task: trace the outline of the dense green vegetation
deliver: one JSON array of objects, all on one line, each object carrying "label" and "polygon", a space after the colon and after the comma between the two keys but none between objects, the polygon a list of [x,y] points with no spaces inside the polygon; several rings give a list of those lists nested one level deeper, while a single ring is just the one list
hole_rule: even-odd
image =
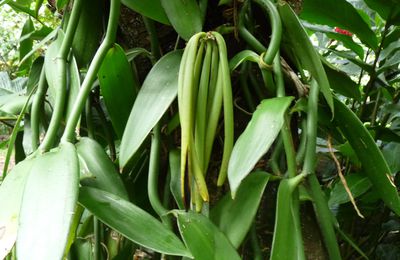
[{"label": "dense green vegetation", "polygon": [[[1,146],[7,146],[0,190],[0,258],[25,260],[38,259],[201,259],[400,259],[400,199],[398,194],[400,165],[397,152],[400,148],[399,109],[400,87],[400,0],[305,0],[301,1],[265,0],[222,0],[218,1],[196,0],[134,0],[86,1],[1,0],[2,25],[8,20],[20,29],[0,27],[5,43],[1,46],[0,97],[0,119],[12,132]],[[143,45],[126,48],[121,28],[126,19],[126,8],[130,8],[130,15],[141,21],[147,33]],[[17,165],[9,167],[12,155]]]}]

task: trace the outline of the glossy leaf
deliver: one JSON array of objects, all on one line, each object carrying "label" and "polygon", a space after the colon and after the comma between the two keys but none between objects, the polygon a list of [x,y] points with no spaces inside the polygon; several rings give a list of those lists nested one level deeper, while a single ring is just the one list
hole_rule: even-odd
[{"label": "glossy leaf", "polygon": [[81,68],[89,65],[96,51],[100,44],[104,31],[103,25],[104,18],[106,11],[106,5],[105,0],[100,0],[95,2],[86,0],[82,2],[81,12],[76,30],[74,36],[72,47],[73,53],[79,67]]},{"label": "glossy leaf", "polygon": [[250,61],[258,64],[260,57],[256,52],[249,50],[243,50],[235,55],[229,62],[229,66],[230,70],[231,71],[235,70],[239,65],[246,61]]},{"label": "glossy leaf", "polygon": [[210,217],[212,220],[227,237],[235,248],[238,248],[244,239],[249,230],[257,212],[263,193],[270,176],[267,172],[258,171],[250,174],[244,179],[237,192],[234,201],[228,193],[220,200],[217,203],[210,212]]},{"label": "glossy leaf", "polygon": [[393,24],[400,25],[400,6],[398,1],[396,0],[364,0],[367,5],[372,9],[376,11],[382,18],[389,22],[389,24]]},{"label": "glossy leaf", "polygon": [[201,214],[190,211],[188,212],[183,212],[179,211],[177,216],[178,220],[178,226],[185,243],[192,253],[196,260],[230,260],[241,259],[233,246],[228,239],[208,218]]},{"label": "glossy leaf", "polygon": [[19,226],[17,242],[17,255],[19,259],[61,259],[64,253],[68,238],[70,227],[74,213],[78,194],[79,164],[74,145],[70,143],[63,143],[60,147],[47,153],[38,155],[33,161],[33,165],[26,183],[23,196],[19,221]]},{"label": "glossy leaf", "polygon": [[253,114],[252,118],[243,133],[239,137],[234,146],[230,159],[228,169],[228,177],[232,195],[234,197],[242,181],[251,171],[259,160],[268,150],[279,133],[284,121],[284,115],[294,97],[281,97],[271,99],[263,100],[256,110]]},{"label": "glossy leaf", "polygon": [[102,63],[98,73],[98,76],[102,95],[113,126],[119,138],[121,138],[136,96],[136,90],[138,86],[135,87],[135,83],[132,68],[128,61],[124,51],[118,44],[115,44],[108,52]]},{"label": "glossy leaf", "polygon": [[147,1],[139,0],[122,0],[121,2],[128,7],[133,10],[145,16],[164,24],[169,24],[169,21],[167,16],[161,4],[161,0],[145,0]]},{"label": "glossy leaf", "polygon": [[360,101],[361,97],[361,92],[358,84],[357,84],[345,73],[341,71],[327,61],[323,60],[323,62],[324,68],[328,78],[331,88],[343,95],[354,99]]},{"label": "glossy leaf", "polygon": [[359,39],[373,49],[378,48],[378,42],[375,34],[357,11],[350,3],[345,0],[325,0],[323,5],[319,0],[304,0],[300,17],[303,19],[313,23],[329,25],[329,26],[347,30],[357,35]]},{"label": "glossy leaf", "polygon": [[[177,95],[178,87],[178,75],[182,51],[171,52],[161,58],[153,67],[147,76],[139,92],[132,109],[121,141],[120,152],[120,166],[124,167],[139,148],[156,123],[158,122]],[[142,112],[146,110],[146,114]]]},{"label": "glossy leaf", "polygon": [[116,169],[116,167],[100,145],[95,141],[89,138],[82,137],[76,145],[76,147],[80,163],[81,181],[81,185],[97,188],[114,194],[128,201],[128,195],[123,183]]},{"label": "glossy leaf", "polygon": [[21,203],[25,184],[31,168],[32,166],[32,160],[24,160],[15,166],[3,181],[0,187],[0,228],[1,232],[0,239],[0,259],[4,259],[5,257],[11,250],[14,245],[17,238],[18,221]]},{"label": "glossy leaf", "polygon": [[57,0],[56,2],[56,6],[58,10],[60,10],[64,8],[68,3],[70,1],[66,0]]},{"label": "glossy leaf", "polygon": [[[398,215],[400,215],[400,200],[396,188],[389,178],[391,171],[381,152],[369,132],[355,114],[344,104],[335,98],[335,112],[334,123],[342,132],[356,153],[362,165],[364,172],[371,182],[374,188],[386,205]],[[375,158],[372,161],[371,158]]]},{"label": "glossy leaf", "polygon": [[[33,44],[33,40],[29,38],[22,40],[20,40],[19,52],[19,56],[20,62],[24,56],[32,50]],[[34,24],[33,23],[30,17],[26,20],[26,21],[22,29],[21,36],[20,35],[21,38],[35,30]],[[30,63],[29,65],[30,61],[29,63],[25,63],[23,67],[22,65],[20,68],[20,70],[25,69],[29,69]]]},{"label": "glossy leaf", "polygon": [[38,57],[32,64],[32,66],[31,66],[28,78],[27,87],[27,93],[30,93],[34,87],[38,84],[40,76],[41,71],[44,64],[44,58],[42,57]]},{"label": "glossy leaf", "polygon": [[[372,185],[367,176],[363,176],[362,174],[351,174],[345,177],[347,185],[351,192],[354,198],[356,198],[363,194],[370,189]],[[328,203],[330,206],[337,205],[349,202],[350,200],[349,196],[344,187],[342,182],[338,181],[333,188],[330,194]]]},{"label": "glossy leaf", "polygon": [[191,256],[178,237],[152,216],[128,201],[108,192],[93,188],[81,187],[79,197],[79,202],[103,222],[123,235],[134,242],[148,248],[167,255]]},{"label": "glossy leaf", "polygon": [[278,10],[282,20],[283,29],[284,31],[282,37],[289,45],[288,50],[294,57],[296,59],[296,63],[300,63],[302,69],[306,69],[316,80],[324,97],[330,108],[333,112],[333,99],[328,80],[319,56],[310,41],[308,36],[295,13],[287,3],[278,5]]},{"label": "glossy leaf", "polygon": [[167,15],[169,20],[176,31],[183,39],[187,40],[196,33],[201,32],[202,30],[202,17],[199,6],[196,0],[173,0],[175,1],[167,0],[161,0],[161,3]]},{"label": "glossy leaf", "polygon": [[34,54],[48,42],[54,37],[56,36],[59,29],[57,28],[56,28],[43,39],[38,43],[36,44],[35,45],[32,50],[23,57],[19,64],[19,65],[25,62],[31,56]]}]

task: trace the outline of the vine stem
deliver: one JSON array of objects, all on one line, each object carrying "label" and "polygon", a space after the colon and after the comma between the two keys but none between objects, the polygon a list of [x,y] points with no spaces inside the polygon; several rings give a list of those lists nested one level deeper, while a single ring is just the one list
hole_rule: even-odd
[{"label": "vine stem", "polygon": [[79,120],[82,111],[85,105],[85,102],[90,92],[93,83],[96,78],[98,71],[107,52],[112,45],[115,41],[118,23],[119,15],[120,4],[120,0],[111,0],[110,7],[110,13],[105,37],[94,57],[90,65],[86,76],[82,84],[79,92],[69,117],[67,121],[64,133],[61,139],[62,142],[73,142],[75,139],[75,128]]},{"label": "vine stem", "polygon": [[70,51],[73,39],[80,16],[82,5],[84,0],[75,0],[70,19],[69,20],[66,33],[56,58],[55,66],[57,70],[57,90],[54,108],[53,112],[47,132],[45,137],[42,143],[39,148],[43,153],[51,149],[55,141],[57,134],[63,115],[65,105],[67,90],[67,76],[66,71],[67,57]]}]

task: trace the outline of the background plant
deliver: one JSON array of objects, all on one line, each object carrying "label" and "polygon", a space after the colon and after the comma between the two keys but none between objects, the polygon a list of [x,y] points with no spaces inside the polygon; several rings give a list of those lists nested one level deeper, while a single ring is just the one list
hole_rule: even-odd
[{"label": "background plant", "polygon": [[[228,0],[214,1],[123,0],[99,1],[4,1],[0,4],[25,15],[18,50],[18,66],[11,60],[2,77],[0,103],[1,121],[11,127],[0,193],[1,257],[9,259],[125,259],[132,258],[259,259],[353,259],[358,258],[395,259],[399,257],[399,229],[398,162],[399,134],[398,130],[400,3],[396,0],[315,1]],[[43,21],[42,13],[46,3],[62,21],[60,25]],[[144,36],[131,47],[126,22],[138,21],[132,32]],[[13,152],[17,165],[10,170],[8,166]]]}]

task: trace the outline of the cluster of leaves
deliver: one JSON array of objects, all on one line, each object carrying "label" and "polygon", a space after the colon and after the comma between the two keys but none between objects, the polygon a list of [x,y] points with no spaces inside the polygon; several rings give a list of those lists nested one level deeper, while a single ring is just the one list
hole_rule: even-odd
[{"label": "cluster of leaves", "polygon": [[[11,81],[6,73],[0,73],[0,102],[1,120],[12,127],[0,189],[0,258],[37,259],[127,259],[133,257],[176,257],[203,259],[264,259],[302,259],[327,256],[331,259],[375,258],[392,259],[399,256],[400,199],[397,191],[400,166],[395,154],[400,147],[399,119],[400,79],[400,2],[396,0],[325,0],[304,0],[299,17],[285,1],[259,0],[213,2],[205,0],[170,1],[166,0],[55,1],[54,5],[62,15],[62,24],[56,28],[33,26],[44,1],[18,0],[2,0],[0,4],[29,15],[22,30],[19,48],[19,74],[27,76]],[[125,50],[116,42],[121,3],[142,16],[149,35],[151,50],[140,48]],[[172,27],[177,40],[163,49],[155,26],[159,23]],[[152,63],[149,73],[137,69],[139,55]],[[317,224],[320,229],[314,241],[307,241],[307,235]],[[275,211],[267,211],[261,202],[263,197],[276,206]],[[10,172],[8,166],[13,150],[17,164]],[[271,214],[274,225],[259,217]],[[38,52],[44,46],[48,46],[42,57]],[[309,218],[317,222],[306,225]],[[213,30],[205,34],[204,27]],[[33,47],[34,40],[41,41]]]}]

